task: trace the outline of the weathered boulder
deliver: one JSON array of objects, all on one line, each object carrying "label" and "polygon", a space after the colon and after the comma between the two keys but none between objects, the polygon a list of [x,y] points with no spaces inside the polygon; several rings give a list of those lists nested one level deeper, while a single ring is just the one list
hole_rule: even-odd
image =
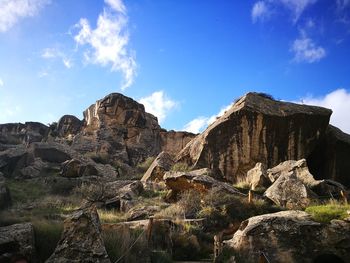
[{"label": "weathered boulder", "polygon": [[66,137],[70,135],[75,135],[82,129],[83,125],[83,121],[80,120],[76,117],[72,115],[65,115],[61,117],[57,124],[57,130],[58,136],[62,137]]},{"label": "weathered boulder", "polygon": [[254,168],[250,169],[247,173],[247,177],[246,179],[250,186],[250,189],[254,190],[259,187],[263,187],[266,188],[271,185],[271,181],[269,179],[267,175],[267,170],[264,164],[260,163],[257,163]]},{"label": "weathered boulder", "polygon": [[2,172],[5,177],[12,177],[16,176],[21,169],[27,166],[30,162],[28,153],[25,147],[21,146],[16,147],[10,148],[4,151],[0,152],[0,172]]},{"label": "weathered boulder", "polygon": [[128,211],[127,220],[128,221],[132,221],[146,219],[153,215],[161,210],[162,209],[158,206],[140,206],[142,207],[137,207],[133,208]]},{"label": "weathered boulder", "polygon": [[285,160],[297,160],[308,157],[313,151],[323,137],[329,122],[331,110],[319,107],[302,105],[274,100],[258,93],[248,93],[237,101],[224,115],[219,118],[202,133],[185,146],[177,157],[177,161],[183,161],[196,168],[209,167],[216,171],[220,171],[225,178],[234,182],[239,178],[245,176],[248,170],[254,167],[257,162],[265,163],[267,167],[272,167]]},{"label": "weathered boulder", "polygon": [[[15,257],[19,259],[27,260],[29,262],[36,262],[35,248],[34,237],[34,231],[33,227],[31,223],[23,223],[2,227],[0,227],[0,262],[16,262],[11,260]],[[21,261],[15,261],[18,262],[23,262]]]},{"label": "weathered boulder", "polygon": [[44,161],[54,163],[62,163],[68,160],[72,159],[72,157],[69,153],[65,146],[55,143],[33,143],[32,145],[33,153],[34,157],[40,158]]},{"label": "weathered boulder", "polygon": [[241,194],[240,192],[229,184],[214,179],[213,171],[207,168],[185,172],[178,172],[172,171],[166,172],[163,178],[167,187],[172,190],[174,195],[178,193],[190,190],[195,190],[201,193],[206,193],[209,189],[216,188],[228,193],[233,194]]},{"label": "weathered boulder", "polygon": [[41,123],[35,122],[27,122],[23,124],[21,123],[14,123],[0,124],[0,143],[5,144],[28,144],[34,142],[39,142],[43,140],[47,137],[49,131],[49,127]]},{"label": "weathered boulder", "polygon": [[62,263],[67,262],[99,262],[108,263],[110,262],[101,236],[101,227],[96,208],[92,206],[80,209],[75,212],[68,218],[64,222],[64,230],[61,238],[54,252],[46,262],[48,263],[57,262]]},{"label": "weathered boulder", "polygon": [[274,202],[276,204],[280,206],[285,207],[289,209],[299,209],[306,208],[310,203],[312,199],[318,196],[312,192],[296,175],[295,171],[290,172],[282,173],[274,183],[265,191],[264,195]]},{"label": "weathered boulder", "polygon": [[66,161],[61,164],[61,168],[60,175],[64,177],[70,178],[86,176],[91,176],[98,175],[98,172],[96,168],[91,164],[87,163],[83,164],[80,160],[76,159],[72,159]]},{"label": "weathered boulder", "polygon": [[315,149],[309,157],[308,155],[307,161],[311,172],[315,177],[317,179],[330,179],[339,182],[347,187],[350,187],[350,179],[349,175],[350,167],[350,163],[349,159],[350,153],[350,135],[343,132],[339,129],[331,125],[330,124],[326,131],[326,135],[323,137],[322,141]]},{"label": "weathered boulder", "polygon": [[165,172],[169,171],[174,164],[174,161],[172,156],[169,153],[162,151],[152,163],[144,175],[141,180],[143,182],[149,181],[153,181],[157,180],[158,181],[163,180],[163,175],[164,177]]},{"label": "weathered boulder", "polygon": [[[258,262],[259,258],[262,253],[272,262],[282,263],[313,262],[349,262],[350,254],[350,223],[338,220],[334,220],[329,224],[321,224],[313,221],[307,213],[300,211],[285,211],[277,213],[267,214],[253,217],[243,221],[239,229],[230,241],[226,242],[228,246],[233,248],[246,262]],[[327,258],[331,261],[321,261]]]}]

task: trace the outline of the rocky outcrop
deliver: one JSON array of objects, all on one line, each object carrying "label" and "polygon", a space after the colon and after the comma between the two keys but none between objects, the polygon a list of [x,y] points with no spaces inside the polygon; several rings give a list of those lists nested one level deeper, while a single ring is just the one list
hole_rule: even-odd
[{"label": "rocky outcrop", "polygon": [[94,176],[98,175],[98,172],[96,168],[91,164],[82,163],[80,160],[76,159],[72,159],[64,162],[61,166],[61,170],[60,175],[64,177],[71,178],[86,176]]},{"label": "rocky outcrop", "polygon": [[271,182],[267,176],[267,170],[264,164],[260,163],[257,163],[254,168],[253,168],[247,172],[247,176],[246,180],[249,184],[250,185],[250,189],[255,190],[260,187],[266,188],[266,187],[270,186]]},{"label": "rocky outcrop", "polygon": [[164,173],[170,170],[174,163],[173,157],[168,153],[166,152],[161,152],[157,157],[152,163],[146,172],[143,176],[141,180],[142,182],[153,181],[159,181],[163,180]]},{"label": "rocky outcrop", "polygon": [[281,173],[277,180],[265,191],[264,195],[278,205],[290,209],[303,209],[307,207],[311,202],[312,200],[318,197],[299,179],[294,171]]},{"label": "rocky outcrop", "polygon": [[34,237],[34,231],[33,227],[31,223],[22,223],[3,227],[0,227],[0,262],[36,262],[35,248]]},{"label": "rocky outcrop", "polygon": [[5,183],[2,178],[1,173],[0,176],[0,210],[8,207],[11,206],[11,197],[10,192],[8,188],[5,184]]},{"label": "rocky outcrop", "polygon": [[210,169],[205,168],[186,172],[180,172],[172,171],[165,173],[163,179],[167,187],[172,190],[174,196],[178,194],[178,193],[190,190],[195,190],[202,194],[206,193],[209,189],[215,188],[219,189],[224,192],[231,194],[237,194],[241,195],[241,193],[236,189],[229,184],[219,181],[213,178],[214,177],[213,173]]},{"label": "rocky outcrop", "polygon": [[308,157],[313,151],[325,134],[331,114],[331,110],[319,107],[302,105],[274,100],[258,93],[248,93],[237,101],[228,111],[188,144],[178,156],[177,160],[186,162],[192,166],[198,168],[207,167],[221,173],[228,180],[235,181],[240,177],[244,177],[248,171],[258,162],[264,163],[268,167],[272,167],[285,160],[297,160]]},{"label": "rocky outcrop", "polygon": [[350,153],[350,135],[343,132],[339,129],[330,125],[329,126],[326,131],[326,135],[310,156],[308,156],[307,161],[311,172],[315,177],[317,179],[330,179],[339,182],[348,187],[350,187],[350,179],[349,175],[350,167],[350,163],[349,159]]},{"label": "rocky outcrop", "polygon": [[64,230],[61,238],[54,252],[46,262],[51,263],[57,262],[62,263],[67,262],[89,262],[110,263],[101,235],[101,227],[97,211],[95,207],[87,207],[76,211],[68,218],[64,222]]},{"label": "rocky outcrop", "polygon": [[79,133],[83,126],[83,121],[80,120],[76,117],[72,115],[65,115],[61,117],[57,124],[57,130],[58,136],[62,137],[66,137],[70,135],[75,135]]},{"label": "rocky outcrop", "polygon": [[176,131],[170,130],[172,131],[161,131],[160,134],[160,140],[161,150],[169,153],[173,155],[177,155],[196,135],[192,133],[180,131]]},{"label": "rocky outcrop", "polygon": [[43,140],[47,137],[50,128],[43,124],[36,122],[27,122],[23,124],[21,123],[16,123],[0,124],[0,144],[26,144],[34,142],[39,142]]},{"label": "rocky outcrop", "polygon": [[327,224],[321,224],[313,221],[307,213],[300,211],[284,211],[276,213],[263,215],[250,218],[242,223],[240,227],[231,240],[227,242],[228,246],[233,248],[246,262],[258,262],[262,253],[272,262],[290,263],[305,262],[325,262],[321,260],[330,259],[326,262],[349,262],[350,254],[350,223],[339,220],[334,220]]}]

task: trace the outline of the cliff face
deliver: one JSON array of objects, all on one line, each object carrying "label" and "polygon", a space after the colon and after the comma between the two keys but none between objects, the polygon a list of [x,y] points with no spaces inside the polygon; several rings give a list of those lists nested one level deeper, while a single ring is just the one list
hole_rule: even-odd
[{"label": "cliff face", "polygon": [[20,123],[14,123],[0,124],[0,144],[22,144],[33,142],[39,142],[44,139],[47,135],[49,131],[49,127],[41,123],[37,122],[25,122],[24,124]]},{"label": "cliff face", "polygon": [[276,101],[256,93],[248,93],[240,99],[222,116],[188,144],[177,157],[177,161],[183,161],[197,168],[207,167],[221,173],[226,179],[234,182],[241,177],[245,177],[248,170],[254,167],[257,162],[265,163],[268,167],[272,167],[285,160],[296,160],[307,157],[312,153],[319,142],[324,137],[331,113],[328,109],[291,103]]}]

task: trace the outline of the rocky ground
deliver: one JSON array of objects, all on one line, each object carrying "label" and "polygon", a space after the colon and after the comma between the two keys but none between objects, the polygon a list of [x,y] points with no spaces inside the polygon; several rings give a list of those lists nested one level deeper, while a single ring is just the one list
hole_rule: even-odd
[{"label": "rocky ground", "polygon": [[350,182],[350,136],[329,124],[331,110],[317,107],[277,101],[265,94],[249,93],[237,100],[233,106],[202,133],[197,135],[185,132],[167,131],[160,127],[156,117],[146,112],[143,105],[121,94],[113,93],[98,101],[85,111],[83,121],[71,115],[64,115],[59,121],[48,126],[33,122],[0,125],[0,262],[74,262],[162,262],[185,261],[246,262],[350,262],[350,206],[346,203]]}]

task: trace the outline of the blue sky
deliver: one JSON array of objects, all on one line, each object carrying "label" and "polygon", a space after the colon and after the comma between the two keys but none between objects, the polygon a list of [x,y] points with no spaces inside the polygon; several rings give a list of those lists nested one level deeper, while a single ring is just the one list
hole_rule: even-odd
[{"label": "blue sky", "polygon": [[56,121],[64,114],[73,114],[81,118],[83,110],[99,99],[112,92],[120,92],[145,104],[146,110],[156,115],[164,128],[180,130],[184,129],[195,132],[201,131],[238,97],[249,91],[267,92],[278,99],[331,107],[334,112],[331,123],[350,133],[350,122],[348,116],[350,109],[350,0],[264,0],[260,1],[194,0],[93,0],[0,0],[0,123],[11,122],[38,121],[45,123]]}]

